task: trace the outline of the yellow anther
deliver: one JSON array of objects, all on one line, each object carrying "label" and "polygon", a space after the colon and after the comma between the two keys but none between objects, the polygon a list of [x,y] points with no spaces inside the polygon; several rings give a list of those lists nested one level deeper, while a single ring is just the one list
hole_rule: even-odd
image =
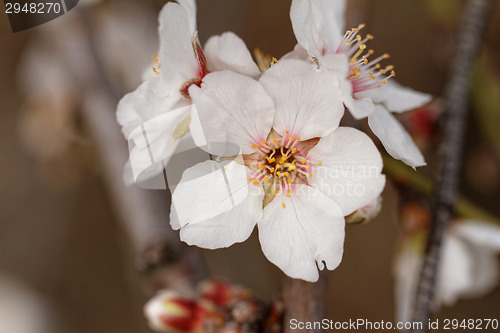
[{"label": "yellow anther", "polygon": [[258,183],[260,182],[256,179],[252,182],[256,185],[260,184]]},{"label": "yellow anther", "polygon": [[384,59],[386,59],[390,58],[390,55],[387,53],[386,52],[383,56]]},{"label": "yellow anther", "polygon": [[289,141],[294,141],[295,139],[293,137],[289,137]]},{"label": "yellow anther", "polygon": [[274,141],[272,142],[277,143],[277,140],[275,139],[272,140]]},{"label": "yellow anther", "polygon": [[318,166],[321,166],[322,164],[322,162],[318,162]]},{"label": "yellow anther", "polygon": [[293,149],[292,149],[293,154],[294,153],[298,150],[294,147]]},{"label": "yellow anther", "polygon": [[347,30],[346,33],[348,35],[349,35],[353,32],[351,30]]},{"label": "yellow anther", "polygon": [[264,141],[263,139],[261,142],[261,145],[265,145],[266,143],[265,139]]},{"label": "yellow anther", "polygon": [[376,69],[380,69],[381,67],[381,65],[377,63],[375,66]]},{"label": "yellow anther", "polygon": [[251,148],[256,148],[256,146],[253,142],[251,146],[253,147]]},{"label": "yellow anther", "polygon": [[279,171],[277,171],[277,176],[281,177],[281,172]]},{"label": "yellow anther", "polygon": [[385,80],[381,81],[382,84],[386,84],[387,83],[387,79],[383,79]]},{"label": "yellow anther", "polygon": [[276,190],[272,192],[274,193],[272,194],[276,195],[280,192],[277,190]]},{"label": "yellow anther", "polygon": [[289,131],[285,131],[286,134],[289,134]]},{"label": "yellow anther", "polygon": [[260,164],[259,163],[258,168],[263,169],[264,169],[264,165]]},{"label": "yellow anther", "polygon": [[311,177],[313,177],[315,176],[311,173],[310,172],[309,177],[313,178]]},{"label": "yellow anther", "polygon": [[248,177],[248,180],[249,182],[253,180],[254,179],[250,177],[249,179]]},{"label": "yellow anther", "polygon": [[276,160],[273,156],[272,158],[267,158],[268,163],[272,163]]},{"label": "yellow anther", "polygon": [[288,177],[289,173],[288,175],[288,172],[284,172],[283,175],[284,177]]},{"label": "yellow anther", "polygon": [[152,67],[153,71],[158,75],[160,74],[155,67]]},{"label": "yellow anther", "polygon": [[304,169],[309,170],[310,166],[311,165],[308,165],[304,167],[306,168]]},{"label": "yellow anther", "polygon": [[370,78],[374,80],[376,79],[375,74],[374,76],[373,72],[370,72],[369,75]]},{"label": "yellow anther", "polygon": [[267,177],[265,177],[264,180],[267,184],[269,181]]},{"label": "yellow anther", "polygon": [[270,170],[271,173],[273,173],[275,169],[273,166]]},{"label": "yellow anther", "polygon": [[365,26],[365,24],[359,24],[358,26],[358,30],[360,30],[364,28]]},{"label": "yellow anther", "polygon": [[284,202],[282,204],[283,209],[284,208],[286,208],[286,206]]},{"label": "yellow anther", "polygon": [[304,159],[300,162],[302,163],[306,163],[307,161],[308,160]]},{"label": "yellow anther", "polygon": [[370,40],[374,39],[373,35],[369,34],[367,34],[366,37],[369,41]]},{"label": "yellow anther", "polygon": [[289,193],[286,194],[287,197],[291,197],[291,194]]},{"label": "yellow anther", "polygon": [[300,136],[298,136],[297,139],[297,141],[300,141]]},{"label": "yellow anther", "polygon": [[292,179],[290,178],[288,178],[287,181],[290,185],[292,183]]},{"label": "yellow anther", "polygon": [[391,76],[395,77],[396,76],[395,71],[391,71]]},{"label": "yellow anther", "polygon": [[393,65],[390,65],[386,66],[385,70],[388,71],[390,71],[394,69],[394,66]]},{"label": "yellow anther", "polygon": [[269,66],[270,67],[271,67],[278,63],[278,60],[274,57],[272,57],[271,62]]},{"label": "yellow anther", "polygon": [[371,49],[366,52],[370,55],[371,55],[375,52],[373,51],[375,50]]},{"label": "yellow anther", "polygon": [[257,148],[260,149],[261,147],[261,145],[258,145]]}]

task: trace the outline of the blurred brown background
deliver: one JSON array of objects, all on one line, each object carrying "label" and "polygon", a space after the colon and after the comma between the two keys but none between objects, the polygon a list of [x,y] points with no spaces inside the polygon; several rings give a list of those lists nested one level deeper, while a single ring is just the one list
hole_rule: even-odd
[{"label": "blurred brown background", "polygon": [[[129,333],[150,332],[142,313],[142,306],[147,299],[134,268],[135,259],[130,250],[130,243],[118,221],[102,179],[94,143],[79,124],[78,116],[73,120],[80,131],[70,161],[63,160],[47,166],[26,149],[20,129],[21,112],[27,97],[20,91],[19,72],[24,65],[21,59],[31,41],[43,34],[58,34],[48,25],[13,34],[5,14],[0,14],[0,102],[0,281],[8,279],[28,290],[41,302],[50,328],[38,332],[93,333]],[[453,55],[453,32],[458,22],[461,0],[353,0],[348,15],[348,25],[356,26],[361,20],[367,24],[366,30],[377,38],[370,44],[378,53],[389,52],[400,83],[437,96],[441,95],[448,65]],[[394,186],[388,185],[385,191],[383,211],[378,218],[367,225],[348,227],[344,258],[340,267],[331,273],[328,318],[336,320],[361,319],[392,321],[394,312],[392,266],[393,254],[398,233],[397,220],[398,199]],[[293,48],[295,42],[288,16],[290,2],[286,0],[199,0],[198,5],[198,29],[202,44],[209,36],[230,30],[242,37],[250,50],[257,48],[278,58]],[[263,257],[255,232],[250,240],[227,249],[203,252],[213,275],[222,276],[254,288],[264,297],[269,297],[278,290],[282,280],[281,272]],[[500,318],[500,287],[483,299],[461,301],[454,307],[444,308],[439,314],[440,318]],[[479,170],[468,177],[465,169],[463,187],[469,196],[491,211],[499,213],[498,157],[494,157],[485,183],[493,186],[486,191],[476,184],[482,180]],[[467,156],[494,143],[481,126],[481,119],[474,113],[471,117]],[[499,60],[500,6],[496,6],[486,42],[493,58]],[[151,15],[149,40],[156,42],[156,14],[162,5],[162,1],[135,1],[135,5]],[[109,1],[88,11],[113,10],[113,2]],[[71,20],[71,11],[59,20]],[[133,89],[123,85],[121,94]],[[498,74],[499,67],[490,69]],[[120,63],[120,54],[114,59]]]}]

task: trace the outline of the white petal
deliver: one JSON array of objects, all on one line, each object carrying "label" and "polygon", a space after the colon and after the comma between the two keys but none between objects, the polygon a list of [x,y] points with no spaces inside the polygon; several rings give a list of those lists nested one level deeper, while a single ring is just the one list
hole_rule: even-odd
[{"label": "white petal", "polygon": [[319,276],[316,262],[321,270],[326,266],[329,270],[335,269],[341,262],[343,251],[345,221],[340,210],[334,201],[309,186],[299,185],[297,191],[289,198],[285,196],[277,196],[265,208],[262,220],[258,223],[260,244],[266,257],[286,274],[291,277],[313,282],[317,281]]},{"label": "white petal", "polygon": [[345,23],[344,21],[346,2],[345,0],[293,0],[291,5],[290,16],[292,22],[293,30],[298,42],[313,56],[317,56],[335,53],[343,36]]},{"label": "white petal", "polygon": [[238,73],[252,77],[257,78],[260,74],[258,67],[253,60],[252,57],[243,40],[233,33],[231,32],[226,32],[221,35],[213,36],[209,38],[204,47],[204,53],[207,60],[208,71],[216,71],[231,70]]},{"label": "white petal", "polygon": [[336,131],[320,140],[318,144],[308,153],[307,158],[316,162],[321,162],[320,166],[313,166],[310,170],[314,177],[309,179],[309,183],[337,202],[345,216],[366,205],[379,196],[385,186],[385,176],[381,174],[382,168],[382,159],[372,140],[365,134],[355,129],[346,127],[339,127]]},{"label": "white petal", "polygon": [[416,291],[418,283],[419,275],[422,263],[422,256],[416,250],[412,241],[406,241],[403,245],[395,261],[394,271],[395,283],[395,289],[396,321],[401,322],[408,322],[412,320],[414,305],[414,300],[416,295]]},{"label": "white petal", "polygon": [[160,47],[159,57],[160,65],[160,80],[158,85],[155,89],[155,93],[160,96],[180,94],[180,90],[183,84],[190,79],[201,75],[200,69],[193,50],[192,42],[193,34],[190,27],[188,14],[184,8],[175,3],[167,3],[160,12],[159,21]]},{"label": "white petal", "polygon": [[372,131],[379,139],[388,153],[393,157],[403,162],[412,167],[418,167],[426,165],[426,163],[422,154],[408,133],[395,117],[380,105],[376,105],[375,110],[368,118],[368,123]]},{"label": "white petal", "polygon": [[345,106],[350,112],[352,116],[356,119],[362,119],[367,117],[371,115],[375,110],[375,105],[370,98],[366,97],[362,98],[354,98],[352,92],[352,86],[351,82],[347,80],[342,80],[343,94],[343,101]]},{"label": "white petal", "polygon": [[[158,182],[157,176],[162,174],[165,167],[174,153],[180,141],[180,137],[175,134],[176,126],[189,116],[191,109],[191,105],[170,110],[159,115],[145,122],[132,131],[128,137],[130,150],[130,164],[135,182],[139,183],[142,187],[163,189],[166,188],[164,178],[160,177]],[[151,178],[156,178],[149,182]]]},{"label": "white petal", "polygon": [[495,253],[488,249],[480,247],[474,247],[469,249],[473,258],[472,281],[471,285],[469,287],[461,296],[466,297],[481,297],[492,291],[497,284],[498,284],[499,270],[498,260]]},{"label": "white petal", "polygon": [[300,44],[296,44],[293,50],[281,57],[279,61],[288,59],[305,60],[303,61],[308,60],[309,56],[307,52]]},{"label": "white petal", "polygon": [[201,88],[194,85],[189,89],[190,95],[196,106],[205,137],[208,143],[232,143],[238,145],[244,154],[253,152],[252,144],[257,144],[266,139],[271,129],[274,115],[274,107],[273,102],[260,83],[249,77],[229,71],[209,73],[204,79]]},{"label": "white petal", "polygon": [[216,248],[227,247],[237,242],[242,242],[249,237],[256,223],[262,217],[262,203],[264,195],[262,188],[248,183],[247,178],[246,167],[234,161],[224,166],[212,161],[206,161],[186,170],[183,175],[181,183],[177,186],[172,196],[171,225],[176,229],[181,228],[181,239],[189,244],[212,249]]},{"label": "white petal", "polygon": [[451,235],[446,235],[443,241],[442,251],[436,285],[436,292],[435,299],[438,306],[442,304],[449,305],[455,304],[457,300],[473,283],[472,271],[473,265],[471,254],[463,241]]},{"label": "white petal", "polygon": [[361,92],[355,94],[355,98],[371,98],[374,103],[380,103],[384,104],[386,108],[392,112],[402,112],[414,109],[424,105],[431,101],[432,96],[424,93],[418,92],[410,88],[401,85],[391,79],[379,88],[372,89]]},{"label": "white petal", "polygon": [[196,31],[197,24],[196,23],[196,15],[197,9],[195,0],[177,0],[177,1],[187,13],[188,22],[191,29],[191,33],[194,34]]},{"label": "white petal", "polygon": [[465,222],[458,223],[452,226],[450,232],[458,236],[471,243],[477,247],[483,247],[489,249],[493,251],[500,251],[500,227],[491,223],[487,223],[478,221],[467,221]]},{"label": "white petal", "polygon": [[341,95],[342,94],[336,74],[325,71],[316,71],[316,65],[297,60],[282,60],[266,71],[261,78],[260,81],[274,100],[276,111],[273,128],[284,137],[287,130],[291,136],[299,136],[304,140],[327,135],[337,128],[344,112],[344,108]]},{"label": "white petal", "polygon": [[153,88],[157,82],[158,78],[142,83],[135,91],[124,96],[120,101],[117,108],[117,121],[122,127],[122,131],[126,138],[127,138],[133,130],[148,120],[156,116],[171,110],[174,105],[179,101],[179,97],[171,97],[169,96],[162,98],[153,93]]}]

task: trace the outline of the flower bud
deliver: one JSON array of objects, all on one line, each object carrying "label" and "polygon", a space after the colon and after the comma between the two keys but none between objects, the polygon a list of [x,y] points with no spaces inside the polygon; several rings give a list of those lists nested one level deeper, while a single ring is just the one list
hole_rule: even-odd
[{"label": "flower bud", "polygon": [[210,312],[206,305],[194,299],[186,297],[174,291],[169,290],[160,292],[160,293],[147,302],[144,308],[144,312],[152,329],[162,332],[199,332],[203,331],[203,324]]}]

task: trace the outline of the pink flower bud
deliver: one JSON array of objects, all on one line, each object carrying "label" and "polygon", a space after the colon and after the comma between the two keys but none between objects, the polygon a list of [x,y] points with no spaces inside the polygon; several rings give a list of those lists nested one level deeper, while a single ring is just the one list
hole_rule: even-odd
[{"label": "pink flower bud", "polygon": [[194,299],[182,295],[174,291],[168,290],[160,293],[151,299],[144,307],[144,312],[152,329],[162,332],[202,332],[204,321],[209,315],[211,311],[206,305]]}]

